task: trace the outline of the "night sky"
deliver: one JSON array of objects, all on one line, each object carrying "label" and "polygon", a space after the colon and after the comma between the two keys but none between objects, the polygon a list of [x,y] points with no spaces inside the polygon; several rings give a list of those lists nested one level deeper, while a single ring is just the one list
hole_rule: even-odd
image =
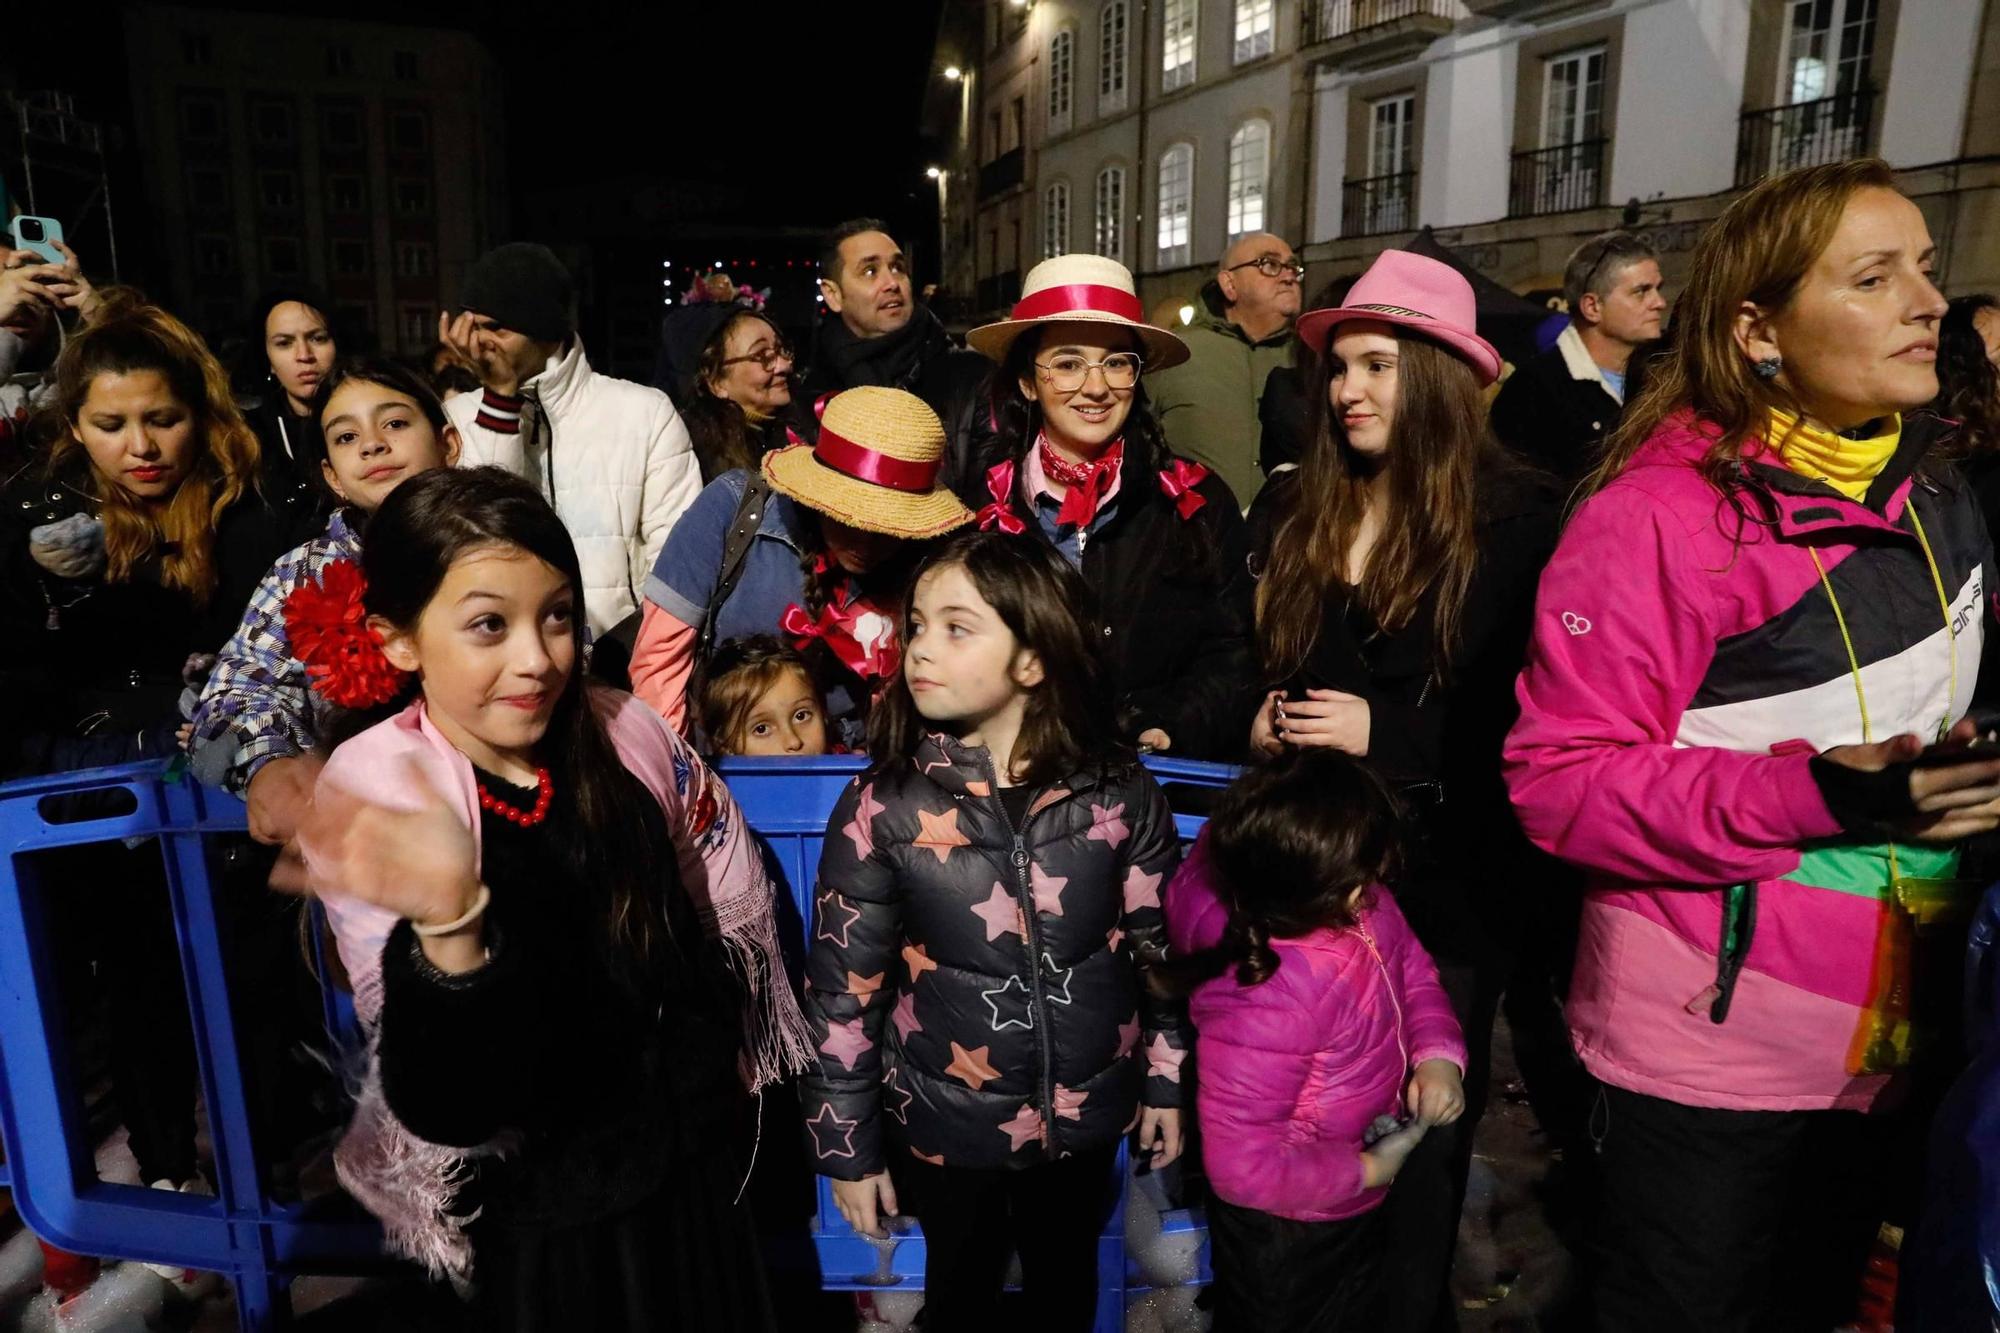
[{"label": "night sky", "polygon": [[[825,225],[864,211],[923,218],[928,153],[918,123],[941,0],[891,0],[886,4],[671,0],[646,6],[563,0],[539,6],[357,1],[316,10],[325,16],[459,28],[479,35],[498,58],[508,85],[506,116],[511,185],[518,205],[523,195],[638,174],[668,181],[732,181],[748,190],[748,203],[723,223]],[[15,52],[17,87],[56,86],[78,93],[80,110],[114,124],[125,115],[123,87],[91,86],[107,75],[123,83],[123,59],[98,63],[67,58],[45,70],[20,66]],[[117,33],[120,5],[110,0],[77,0],[64,10],[64,26],[75,32]],[[250,1],[212,8],[300,15],[300,5]]]}]

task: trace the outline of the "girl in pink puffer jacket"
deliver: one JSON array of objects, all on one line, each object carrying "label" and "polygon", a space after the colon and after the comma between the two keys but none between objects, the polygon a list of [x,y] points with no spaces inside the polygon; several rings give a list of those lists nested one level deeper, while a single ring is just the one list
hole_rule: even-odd
[{"label": "girl in pink puffer jacket", "polygon": [[1396,819],[1392,798],[1370,769],[1336,750],[1290,751],[1248,773],[1226,794],[1168,891],[1166,909],[1177,978],[1193,987],[1189,1013],[1196,1027],[1197,1109],[1213,1198],[1208,1208],[1215,1295],[1215,1331],[1282,1328],[1307,1333],[1372,1325],[1379,1309],[1373,1276],[1382,1241],[1376,1210],[1401,1165],[1429,1127],[1453,1122],[1463,1111],[1464,1040],[1434,966],[1381,882],[1394,876]]}]

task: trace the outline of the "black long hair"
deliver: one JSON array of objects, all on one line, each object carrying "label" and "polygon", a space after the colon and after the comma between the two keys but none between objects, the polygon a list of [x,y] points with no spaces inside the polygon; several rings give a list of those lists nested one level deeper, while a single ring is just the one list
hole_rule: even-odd
[{"label": "black long hair", "polygon": [[1159,976],[1168,988],[1183,992],[1232,968],[1241,985],[1261,984],[1277,970],[1280,960],[1269,941],[1354,925],[1365,899],[1354,894],[1395,878],[1400,864],[1395,799],[1369,766],[1336,750],[1292,749],[1246,772],[1221,798],[1206,826],[1206,848],[1229,920],[1216,946],[1164,963]]},{"label": "black long hair", "polygon": [[266,345],[266,327],[269,314],[279,305],[293,303],[303,305],[320,316],[333,340],[335,356],[353,354],[361,349],[355,344],[356,332],[348,328],[327,294],[305,284],[292,284],[273,287],[261,293],[248,309],[242,331],[243,342],[238,350],[233,371],[234,387],[244,397],[282,397],[283,391],[275,382]]},{"label": "black long hair", "polygon": [[2000,450],[2000,371],[1992,364],[1975,321],[1980,311],[2000,310],[2000,300],[1982,293],[1952,299],[1939,326],[1937,364],[1939,392],[1933,406],[1941,416],[1960,423],[1949,448],[1955,457],[1969,457]]},{"label": "black long hair", "polygon": [[[1102,640],[1095,595],[1067,560],[1043,541],[984,530],[958,534],[930,553],[916,569],[904,599],[900,630],[907,660],[911,609],[917,583],[930,572],[960,567],[1021,646],[1036,652],[1044,673],[1026,709],[1014,756],[993,756],[997,766],[1013,760],[1025,785],[1044,785],[1094,764],[1111,771],[1136,761],[1115,730],[1112,685],[1099,648]],[[899,672],[870,712],[870,752],[880,765],[908,761],[925,735],[939,729],[919,713],[905,675]]]},{"label": "black long hair", "polygon": [[553,509],[533,485],[499,468],[436,469],[399,484],[372,518],[363,554],[366,610],[404,628],[415,624],[459,556],[482,547],[509,546],[529,552],[558,571],[571,587],[578,608],[573,620],[576,656],[537,752],[558,791],[574,803],[575,819],[550,822],[561,841],[560,851],[576,881],[602,891],[613,943],[648,972],[658,966],[672,946],[665,907],[667,894],[678,892],[677,863],[648,831],[660,828],[660,808],[653,794],[626,768],[590,699],[584,667],[583,581],[573,541]]}]

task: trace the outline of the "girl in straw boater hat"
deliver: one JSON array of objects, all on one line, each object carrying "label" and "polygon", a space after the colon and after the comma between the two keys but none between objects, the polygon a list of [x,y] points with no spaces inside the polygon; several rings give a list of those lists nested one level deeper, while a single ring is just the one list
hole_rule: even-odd
[{"label": "girl in straw boater hat", "polygon": [[673,530],[646,583],[646,604],[630,668],[634,692],[676,726],[687,728],[689,685],[713,647],[751,634],[775,634],[802,650],[826,692],[827,724],[840,743],[856,749],[864,743],[867,702],[899,668],[897,625],[903,587],[923,544],[971,521],[973,514],[939,480],[946,437],[935,413],[912,393],[864,385],[828,399],[816,444],[798,443],[765,456],[760,473],[736,470],[720,476],[704,490]]},{"label": "girl in straw boater hat", "polygon": [[1118,730],[1128,742],[1199,758],[1230,758],[1240,753],[1255,686],[1250,637],[1253,593],[1246,565],[1247,537],[1236,499],[1205,467],[1170,454],[1140,384],[1146,372],[1185,361],[1188,349],[1173,332],[1145,323],[1130,272],[1115,261],[1091,255],[1064,255],[1035,266],[1009,319],[972,330],[967,343],[998,364],[953,482],[961,498],[980,508],[981,527],[1030,535],[1055,547],[1076,567],[1101,600]]}]

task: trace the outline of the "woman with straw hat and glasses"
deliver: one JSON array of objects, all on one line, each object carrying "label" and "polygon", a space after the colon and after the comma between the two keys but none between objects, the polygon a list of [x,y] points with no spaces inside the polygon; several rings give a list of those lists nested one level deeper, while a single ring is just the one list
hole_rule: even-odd
[{"label": "woman with straw hat and glasses", "polygon": [[1297,471],[1265,488],[1256,511],[1257,636],[1268,693],[1250,728],[1254,751],[1325,746],[1364,758],[1398,790],[1405,816],[1406,873],[1392,888],[1419,939],[1434,957],[1468,1043],[1464,1117],[1431,1129],[1400,1175],[1383,1214],[1389,1237],[1383,1288],[1395,1301],[1370,1328],[1421,1329],[1451,1325],[1448,1278],[1475,1127],[1482,1109],[1492,1022],[1505,960],[1501,942],[1516,925],[1508,890],[1524,889],[1531,852],[1512,821],[1500,775],[1500,748],[1513,713],[1511,689],[1522,658],[1539,570],[1555,543],[1555,503],[1547,485],[1509,463],[1488,432],[1482,391],[1497,375],[1501,358],[1475,328],[1474,295],[1464,276],[1436,260],[1390,249],[1355,283],[1342,307],[1305,313],[1298,334],[1317,358],[1314,430]]},{"label": "woman with straw hat and glasses", "polygon": [[1242,753],[1241,719],[1254,699],[1246,531],[1228,486],[1197,463],[1172,456],[1143,396],[1141,375],[1186,360],[1187,348],[1173,333],[1145,323],[1130,272],[1114,261],[1090,255],[1064,255],[1035,266],[1009,319],[972,330],[967,343],[999,364],[969,430],[963,432],[952,484],[989,529],[1032,534],[1063,553],[1100,597],[1120,734],[1133,743],[1194,758],[1233,759]]},{"label": "woman with straw hat and glasses", "polygon": [[904,584],[922,543],[970,522],[973,516],[939,480],[945,437],[935,414],[920,399],[902,390],[863,385],[829,399],[815,445],[796,444],[764,456],[760,472],[731,471],[711,482],[673,529],[647,583],[644,613],[630,667],[634,692],[680,730],[685,728],[690,680],[716,645],[751,634],[779,634],[803,650],[826,690],[829,726],[844,745],[861,747],[870,696],[893,678],[901,662],[896,630]]}]

